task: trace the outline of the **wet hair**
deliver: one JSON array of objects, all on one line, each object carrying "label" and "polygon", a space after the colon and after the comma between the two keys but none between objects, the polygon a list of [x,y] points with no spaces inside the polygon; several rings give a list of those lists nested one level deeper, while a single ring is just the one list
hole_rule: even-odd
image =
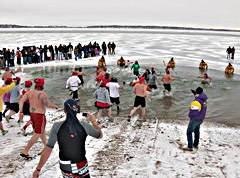
[{"label": "wet hair", "polygon": [[206,73],[204,73],[204,75],[207,79],[208,78],[208,74]]},{"label": "wet hair", "polygon": [[155,70],[152,70],[152,74],[155,74],[156,73]]},{"label": "wet hair", "polygon": [[82,67],[79,67],[79,72],[82,72]]},{"label": "wet hair", "polygon": [[5,85],[8,85],[12,83],[13,82],[7,81],[5,81]]},{"label": "wet hair", "polygon": [[170,71],[166,69],[166,71],[165,69],[166,74],[170,74]]},{"label": "wet hair", "polygon": [[45,88],[42,86],[36,86],[35,84],[35,89],[43,91],[42,90]]},{"label": "wet hair", "polygon": [[109,73],[105,73],[105,79],[109,79],[110,78],[110,74]]},{"label": "wet hair", "polygon": [[203,59],[201,62],[204,63],[205,63]]},{"label": "wet hair", "polygon": [[111,82],[113,82],[117,83],[118,81],[116,77],[112,77],[111,80]]},{"label": "wet hair", "polygon": [[230,64],[229,62],[229,66],[232,66],[231,62]]},{"label": "wet hair", "polygon": [[175,59],[172,57],[171,60],[172,61]]}]

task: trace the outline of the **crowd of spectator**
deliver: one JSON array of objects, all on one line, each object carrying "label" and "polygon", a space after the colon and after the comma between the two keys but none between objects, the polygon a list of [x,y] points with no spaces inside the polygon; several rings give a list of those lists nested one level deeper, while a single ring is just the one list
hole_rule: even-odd
[{"label": "crowd of spectator", "polygon": [[9,50],[11,49],[3,48],[0,52],[0,68],[4,69],[7,67],[11,67],[15,66],[15,62],[19,65],[25,64],[24,65],[35,63],[33,64],[36,64],[48,61],[57,60],[65,60],[72,59],[74,53],[75,60],[102,55],[107,55],[107,51],[108,51],[108,55],[114,55],[115,53],[116,44],[113,42],[109,42],[107,45],[104,41],[101,46],[96,42],[92,43],[91,41],[90,43],[86,45],[81,45],[83,44],[79,43],[74,47],[70,42],[68,45],[62,44],[58,45],[60,46],[54,45],[56,46],[50,45],[30,46],[23,46],[21,50],[18,46],[15,53],[15,49]]}]

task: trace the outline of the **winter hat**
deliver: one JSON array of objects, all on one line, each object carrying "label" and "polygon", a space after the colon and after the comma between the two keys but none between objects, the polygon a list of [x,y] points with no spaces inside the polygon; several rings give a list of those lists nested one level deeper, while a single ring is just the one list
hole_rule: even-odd
[{"label": "winter hat", "polygon": [[34,80],[35,86],[38,86],[43,87],[44,85],[44,78],[35,78]]},{"label": "winter hat", "polygon": [[25,80],[25,87],[31,87],[32,85],[32,84],[31,80],[27,80],[26,82]]},{"label": "winter hat", "polygon": [[195,92],[195,90],[191,90],[191,91],[194,95],[203,93],[203,89],[200,87],[199,86],[196,90]]},{"label": "winter hat", "polygon": [[72,72],[72,76],[74,76],[78,75],[78,72],[74,71]]}]

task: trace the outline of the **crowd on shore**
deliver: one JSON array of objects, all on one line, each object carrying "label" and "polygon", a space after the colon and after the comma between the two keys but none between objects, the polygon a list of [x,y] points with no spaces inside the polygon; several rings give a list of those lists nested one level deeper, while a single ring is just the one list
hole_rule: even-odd
[{"label": "crowd on shore", "polygon": [[79,43],[74,47],[70,42],[68,45],[63,44],[52,46],[54,45],[26,46],[21,47],[23,48],[17,47],[16,51],[15,49],[9,50],[11,49],[3,48],[0,52],[0,67],[1,69],[5,69],[7,67],[12,67],[16,65],[17,62],[17,66],[18,65],[25,64],[23,65],[32,64],[36,64],[48,61],[59,60],[65,60],[72,59],[74,56],[75,60],[76,60],[84,58],[93,57],[101,55],[113,55],[115,54],[116,44],[113,42],[109,42],[107,45],[104,41],[101,45],[95,41],[94,43],[90,42],[90,43],[86,45],[81,45],[83,44]]}]

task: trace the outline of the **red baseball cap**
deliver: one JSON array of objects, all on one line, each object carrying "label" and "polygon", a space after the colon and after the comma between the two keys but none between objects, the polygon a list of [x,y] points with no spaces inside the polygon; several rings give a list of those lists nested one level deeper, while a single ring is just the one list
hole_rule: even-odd
[{"label": "red baseball cap", "polygon": [[27,80],[26,82],[25,80],[25,87],[31,87],[32,85],[32,84],[31,80]]},{"label": "red baseball cap", "polygon": [[105,67],[104,66],[103,71],[107,71],[107,68]]},{"label": "red baseball cap", "polygon": [[142,83],[146,80],[145,79],[144,77],[139,77],[139,82]]},{"label": "red baseball cap", "polygon": [[35,78],[34,80],[35,86],[44,86],[44,78]]},{"label": "red baseball cap", "polygon": [[78,75],[78,72],[74,71],[72,73],[73,77],[74,76]]},{"label": "red baseball cap", "polygon": [[22,79],[20,77],[16,77],[16,80],[19,81]]},{"label": "red baseball cap", "polygon": [[12,82],[12,78],[7,78],[6,82]]}]

